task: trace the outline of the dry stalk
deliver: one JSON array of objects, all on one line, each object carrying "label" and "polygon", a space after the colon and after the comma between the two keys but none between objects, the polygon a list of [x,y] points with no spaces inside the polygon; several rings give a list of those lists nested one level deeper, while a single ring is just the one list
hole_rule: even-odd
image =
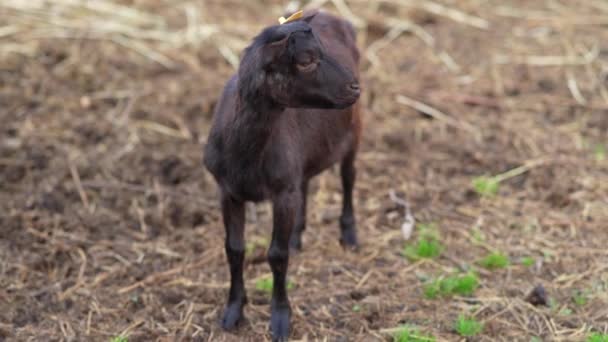
[{"label": "dry stalk", "polygon": [[419,101],[410,98],[403,95],[399,95],[396,97],[396,101],[401,104],[405,105],[419,111],[436,119],[450,126],[468,131],[478,138],[481,134],[480,129],[462,120],[457,120],[433,107]]},{"label": "dry stalk", "polygon": [[[372,1],[380,2],[391,3],[403,6],[418,8],[438,16],[447,18],[456,22],[480,29],[486,30],[490,28],[490,23],[484,19],[464,12],[458,9],[452,8],[434,1],[424,0],[374,0]],[[351,0],[354,1],[363,2],[367,3],[367,0]]]}]

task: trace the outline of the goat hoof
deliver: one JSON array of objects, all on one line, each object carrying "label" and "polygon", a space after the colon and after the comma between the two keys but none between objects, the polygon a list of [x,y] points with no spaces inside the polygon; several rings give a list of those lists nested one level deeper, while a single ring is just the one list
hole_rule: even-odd
[{"label": "goat hoof", "polygon": [[291,314],[290,307],[286,306],[287,307],[273,308],[271,314],[271,327],[272,341],[287,341],[289,336],[290,328],[290,318]]},{"label": "goat hoof", "polygon": [[243,304],[239,302],[236,303],[228,304],[224,312],[222,320],[221,325],[224,330],[231,330],[235,328],[244,318],[243,311]]},{"label": "goat hoof", "polygon": [[355,229],[354,228],[350,228],[350,229],[343,230],[342,233],[340,240],[340,243],[344,249],[357,250],[359,246],[357,238]]}]

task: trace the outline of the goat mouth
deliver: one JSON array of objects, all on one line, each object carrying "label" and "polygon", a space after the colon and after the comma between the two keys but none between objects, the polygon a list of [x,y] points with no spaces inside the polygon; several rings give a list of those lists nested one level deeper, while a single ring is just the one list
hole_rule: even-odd
[{"label": "goat mouth", "polygon": [[334,106],[339,109],[343,109],[353,105],[359,99],[360,95],[359,93],[355,93],[344,96],[343,96],[339,98],[338,97],[334,103]]}]

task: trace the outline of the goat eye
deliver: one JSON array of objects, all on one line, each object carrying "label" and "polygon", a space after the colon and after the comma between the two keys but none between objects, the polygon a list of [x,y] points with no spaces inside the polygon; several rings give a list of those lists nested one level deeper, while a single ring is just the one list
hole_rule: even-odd
[{"label": "goat eye", "polygon": [[297,63],[297,67],[299,71],[304,72],[308,72],[312,71],[317,67],[317,63],[311,60],[309,61]]}]

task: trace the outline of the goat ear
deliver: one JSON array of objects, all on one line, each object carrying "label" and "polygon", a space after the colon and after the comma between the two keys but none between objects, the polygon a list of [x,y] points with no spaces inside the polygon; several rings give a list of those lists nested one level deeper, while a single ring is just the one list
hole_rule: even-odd
[{"label": "goat ear", "polygon": [[312,13],[305,16],[300,20],[302,20],[309,24],[310,24],[313,19],[318,13],[318,11],[314,11],[316,12],[312,12]]},{"label": "goat ear", "polygon": [[270,42],[264,46],[263,51],[262,57],[264,65],[267,65],[271,63],[276,59],[282,55],[286,49],[289,40],[290,34],[285,34],[278,36]]}]

